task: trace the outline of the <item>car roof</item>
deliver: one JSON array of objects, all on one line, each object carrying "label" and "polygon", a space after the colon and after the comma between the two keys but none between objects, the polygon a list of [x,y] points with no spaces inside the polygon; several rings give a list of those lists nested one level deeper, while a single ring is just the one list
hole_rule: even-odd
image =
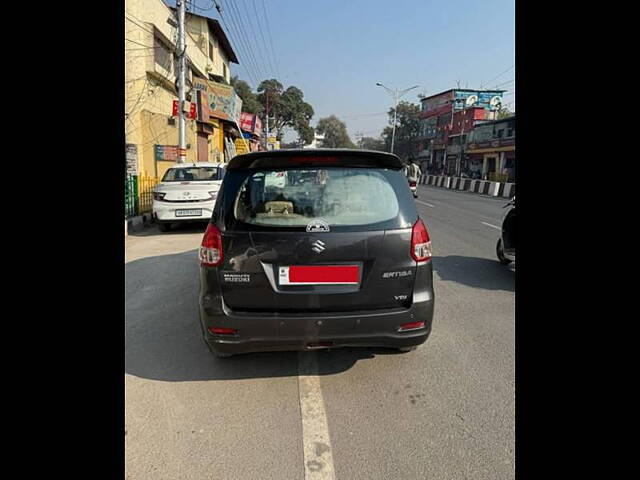
[{"label": "car roof", "polygon": [[193,163],[176,164],[169,168],[183,168],[204,167],[216,167],[225,168],[226,164],[219,163],[197,162],[195,163],[191,162]]},{"label": "car roof", "polygon": [[246,168],[254,168],[259,165],[265,165],[260,160],[267,159],[280,160],[279,164],[285,159],[289,157],[339,157],[345,161],[345,167],[350,166],[348,161],[349,157],[356,159],[359,166],[365,166],[376,168],[385,167],[400,170],[405,166],[398,156],[390,153],[378,151],[357,149],[281,149],[279,150],[274,150],[254,152],[236,156],[227,165],[227,170],[241,169]]}]

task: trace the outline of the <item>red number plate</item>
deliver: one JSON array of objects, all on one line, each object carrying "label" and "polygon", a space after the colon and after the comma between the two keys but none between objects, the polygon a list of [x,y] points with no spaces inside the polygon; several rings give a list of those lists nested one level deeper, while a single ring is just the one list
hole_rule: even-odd
[{"label": "red number plate", "polygon": [[321,266],[285,266],[279,267],[279,281],[280,285],[358,285],[359,281],[359,265],[343,265],[329,266],[323,265]]}]

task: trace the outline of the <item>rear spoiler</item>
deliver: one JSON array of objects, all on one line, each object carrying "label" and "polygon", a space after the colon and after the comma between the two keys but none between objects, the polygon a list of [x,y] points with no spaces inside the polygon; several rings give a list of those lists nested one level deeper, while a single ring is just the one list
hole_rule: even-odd
[{"label": "rear spoiler", "polygon": [[234,157],[227,165],[226,171],[246,169],[266,169],[300,167],[336,167],[359,168],[384,168],[396,170],[400,170],[405,166],[396,155],[379,151],[359,150],[327,149],[293,149],[291,150],[279,150],[255,152]]}]

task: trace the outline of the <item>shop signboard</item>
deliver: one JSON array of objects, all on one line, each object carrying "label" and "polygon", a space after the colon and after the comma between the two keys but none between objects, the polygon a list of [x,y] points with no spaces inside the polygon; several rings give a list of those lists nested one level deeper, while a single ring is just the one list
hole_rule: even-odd
[{"label": "shop signboard", "polygon": [[158,161],[177,161],[178,157],[178,147],[175,145],[155,145],[154,151],[155,155],[155,159]]},{"label": "shop signboard", "polygon": [[239,138],[235,140],[236,154],[240,155],[241,154],[248,153],[249,151],[249,141],[243,138]]},{"label": "shop signboard", "polygon": [[242,112],[240,119],[240,127],[242,131],[253,133],[254,125],[254,120],[256,115],[245,112]]},{"label": "shop signboard", "polygon": [[126,144],[126,163],[127,173],[133,175],[138,175],[137,149],[137,145],[133,144]]},{"label": "shop signboard", "polygon": [[245,112],[241,112],[240,121],[240,127],[243,131],[248,132],[254,135],[259,137],[262,133],[262,123],[258,115]]},{"label": "shop signboard", "polygon": [[461,110],[470,106],[465,103],[470,96],[475,96],[476,100],[473,104],[474,107],[481,107],[488,110],[492,107],[490,102],[495,97],[499,97],[502,102],[502,92],[498,91],[470,91],[465,90],[461,91],[454,91],[454,110]]},{"label": "shop signboard", "polygon": [[200,93],[200,98],[202,103],[201,112],[203,121],[207,121],[211,117],[240,124],[241,116],[242,101],[235,91],[232,86],[196,77],[194,76],[193,85],[196,92],[204,92],[204,96]]}]

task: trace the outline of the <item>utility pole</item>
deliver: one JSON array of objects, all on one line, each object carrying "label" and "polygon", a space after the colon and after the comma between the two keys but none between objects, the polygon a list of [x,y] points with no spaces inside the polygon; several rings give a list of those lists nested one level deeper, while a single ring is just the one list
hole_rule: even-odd
[{"label": "utility pole", "polygon": [[179,135],[178,156],[178,163],[186,163],[186,134],[185,105],[186,94],[185,90],[186,58],[185,31],[185,8],[186,0],[177,0],[178,12],[178,98]]},{"label": "utility pole", "polygon": [[269,137],[270,133],[269,126],[269,90],[268,85],[266,89],[265,87],[266,101],[266,136],[265,149],[269,151]]},{"label": "utility pole", "polygon": [[458,177],[460,174],[461,165],[463,157],[463,137],[464,133],[465,111],[466,102],[464,99],[462,102],[462,109],[461,128],[461,132],[459,136],[460,149],[459,158],[456,166],[455,173]]},{"label": "utility pole", "polygon": [[392,138],[390,154],[394,152],[394,145],[396,125],[397,115],[397,107],[400,96],[401,97],[409,91],[413,89],[418,88],[418,85],[408,88],[399,92],[397,88],[393,90],[385,86],[380,83],[376,83],[376,85],[385,88],[390,94],[394,100],[394,116],[392,134]]}]

